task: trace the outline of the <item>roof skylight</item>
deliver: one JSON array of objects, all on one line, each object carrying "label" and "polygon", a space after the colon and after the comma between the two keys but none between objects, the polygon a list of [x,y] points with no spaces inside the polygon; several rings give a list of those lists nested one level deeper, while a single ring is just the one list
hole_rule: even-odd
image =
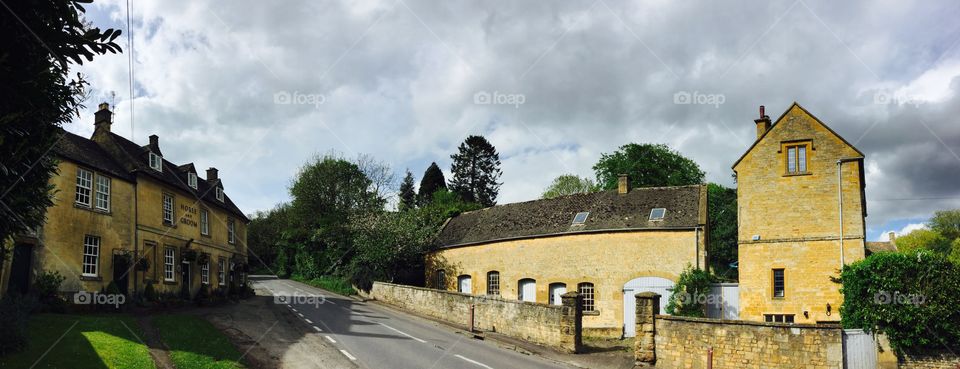
[{"label": "roof skylight", "polygon": [[587,219],[588,215],[589,217],[589,212],[580,212],[575,215],[575,216],[572,223],[573,225],[584,224]]},{"label": "roof skylight", "polygon": [[650,222],[651,221],[663,220],[666,212],[666,208],[653,208],[650,213],[649,218]]}]

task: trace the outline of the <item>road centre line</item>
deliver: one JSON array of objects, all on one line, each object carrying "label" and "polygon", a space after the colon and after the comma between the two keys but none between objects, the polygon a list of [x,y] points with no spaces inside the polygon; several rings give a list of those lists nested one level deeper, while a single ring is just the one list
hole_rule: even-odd
[{"label": "road centre line", "polygon": [[458,354],[454,355],[461,359],[474,364],[488,369],[493,369],[489,366],[474,360],[470,359]]},{"label": "road centre line", "polygon": [[357,357],[352,356],[350,353],[343,349],[341,349],[340,352],[342,353],[348,358],[352,361],[358,360],[355,358]]},{"label": "road centre line", "polygon": [[378,324],[383,326],[398,333],[407,337],[415,340],[421,343],[425,343],[428,342],[424,340],[413,336],[383,323],[378,323]]}]

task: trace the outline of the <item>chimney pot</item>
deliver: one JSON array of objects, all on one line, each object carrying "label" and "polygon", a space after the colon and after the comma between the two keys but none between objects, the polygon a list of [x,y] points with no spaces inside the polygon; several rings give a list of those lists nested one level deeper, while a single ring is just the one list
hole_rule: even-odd
[{"label": "chimney pot", "polygon": [[158,143],[159,137],[156,135],[151,135],[149,136],[149,140],[150,146],[151,146],[155,148],[158,147]]},{"label": "chimney pot", "polygon": [[112,120],[112,113],[109,109],[109,104],[105,103],[99,103],[99,109],[95,113],[95,133],[110,132],[111,128]]},{"label": "chimney pot", "polygon": [[896,238],[896,233],[892,231],[888,233],[889,238],[889,242],[894,242]]},{"label": "chimney pot", "polygon": [[760,114],[760,118],[755,120],[757,135],[757,139],[763,136],[771,127],[771,121],[769,116],[765,115],[765,108],[762,104],[759,109]]},{"label": "chimney pot", "polygon": [[206,175],[207,181],[214,181],[218,179],[218,171],[216,168],[212,167],[206,170]]},{"label": "chimney pot", "polygon": [[629,192],[629,178],[627,174],[620,174],[618,177],[618,193],[621,194],[625,194]]},{"label": "chimney pot", "polygon": [[759,108],[759,114],[760,118],[763,118],[765,115],[765,107],[764,105],[760,105]]}]

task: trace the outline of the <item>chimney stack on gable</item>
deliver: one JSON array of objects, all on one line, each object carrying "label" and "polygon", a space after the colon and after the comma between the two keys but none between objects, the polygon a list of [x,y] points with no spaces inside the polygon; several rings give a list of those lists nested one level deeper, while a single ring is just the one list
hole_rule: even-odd
[{"label": "chimney stack on gable", "polygon": [[627,194],[629,191],[629,178],[627,174],[620,174],[618,177],[618,193],[621,194]]},{"label": "chimney stack on gable", "polygon": [[206,170],[206,177],[208,182],[212,182],[217,180],[218,178],[218,171],[216,168],[212,167]]},{"label": "chimney stack on gable", "polygon": [[890,243],[894,243],[896,239],[896,233],[892,231],[891,230],[888,234]]},{"label": "chimney stack on gable", "polygon": [[149,138],[149,146],[153,149],[158,149],[159,147],[159,137],[156,135],[150,135]]},{"label": "chimney stack on gable", "polygon": [[765,113],[765,108],[762,104],[759,108],[760,118],[755,120],[756,125],[757,129],[757,139],[763,136],[771,127],[771,121],[769,117]]},{"label": "chimney stack on gable", "polygon": [[95,113],[95,135],[98,133],[103,133],[110,132],[111,128],[112,120],[112,113],[109,109],[109,104],[105,103],[99,103],[99,109]]}]

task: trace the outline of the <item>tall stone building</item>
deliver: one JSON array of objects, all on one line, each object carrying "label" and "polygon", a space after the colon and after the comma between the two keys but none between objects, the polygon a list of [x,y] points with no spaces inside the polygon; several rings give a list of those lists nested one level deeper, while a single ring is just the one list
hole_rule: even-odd
[{"label": "tall stone building", "polygon": [[[673,187],[628,189],[626,176],[620,178],[620,189],[495,206],[459,215],[448,220],[438,237],[439,248],[426,256],[427,286],[469,294],[483,294],[524,301],[560,305],[560,295],[568,291],[579,291],[584,298],[584,335],[615,337],[634,336],[634,294],[650,290],[667,296],[685,267],[704,268],[707,263],[707,188],[701,185]],[[662,301],[661,312],[668,301],[665,297]]]},{"label": "tall stone building", "polygon": [[178,293],[186,287],[193,295],[203,284],[214,290],[234,287],[242,283],[244,266],[247,259],[246,232],[247,218],[225,193],[216,168],[207,169],[205,179],[200,178],[193,164],[177,165],[165,159],[156,135],[150,136],[148,145],[140,145],[111,132],[111,113],[107,104],[101,104],[95,115],[95,132],[90,139],[66,132],[52,151],[59,161],[57,174],[49,182],[54,188],[54,205],[47,210],[47,222],[35,234],[17,236],[13,246],[13,256],[4,265],[2,286],[16,292],[27,292],[39,271],[57,271],[66,278],[61,288],[64,292],[99,291],[114,282],[123,293],[143,290],[146,283],[153,283],[157,292]]},{"label": "tall stone building", "polygon": [[864,191],[864,154],[795,102],[774,123],[761,111],[760,118],[755,121],[757,129],[756,141],[733,166],[737,178],[739,237],[738,245],[740,276],[739,290],[740,318],[746,320],[807,323],[840,321],[839,308],[842,302],[839,285],[830,279],[838,276],[842,265],[864,258],[866,205]]}]

